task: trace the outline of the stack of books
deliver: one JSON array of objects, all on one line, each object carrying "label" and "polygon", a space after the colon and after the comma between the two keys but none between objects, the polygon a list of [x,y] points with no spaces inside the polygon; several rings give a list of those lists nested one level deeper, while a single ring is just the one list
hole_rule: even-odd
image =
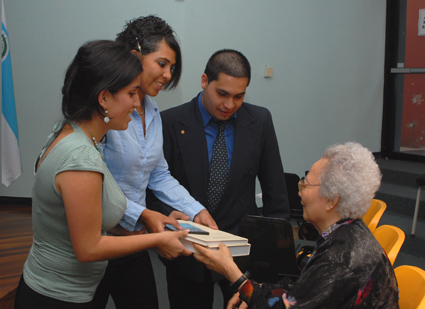
[{"label": "stack of books", "polygon": [[191,232],[186,236],[180,239],[185,248],[193,252],[198,253],[198,251],[194,248],[193,243],[199,244],[209,249],[218,250],[218,245],[221,243],[225,244],[229,249],[233,257],[234,256],[244,256],[249,255],[251,246],[248,242],[248,239],[243,237],[237,236],[223,231],[217,230],[212,229],[203,225],[198,224],[190,221],[178,220],[179,224],[185,229],[189,228],[192,232]]}]

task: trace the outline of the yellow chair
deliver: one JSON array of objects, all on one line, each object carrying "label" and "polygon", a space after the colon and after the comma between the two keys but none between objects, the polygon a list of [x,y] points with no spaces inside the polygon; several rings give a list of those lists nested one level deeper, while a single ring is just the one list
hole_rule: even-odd
[{"label": "yellow chair", "polygon": [[395,273],[398,284],[399,290],[399,303],[400,309],[421,309],[425,308],[425,271],[420,268],[414,266],[402,265],[394,269]]},{"label": "yellow chair", "polygon": [[372,199],[371,205],[369,209],[366,214],[362,218],[365,224],[368,226],[372,233],[374,232],[379,222],[379,221],[387,207],[386,203],[380,200],[376,199]]},{"label": "yellow chair", "polygon": [[392,265],[394,265],[395,260],[398,254],[405,239],[405,234],[400,228],[390,225],[382,225],[377,228],[373,234],[380,244],[386,253]]}]

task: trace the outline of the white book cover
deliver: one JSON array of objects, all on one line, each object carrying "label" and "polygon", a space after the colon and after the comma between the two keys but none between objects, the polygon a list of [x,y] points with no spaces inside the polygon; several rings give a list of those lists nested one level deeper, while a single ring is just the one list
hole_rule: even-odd
[{"label": "white book cover", "polygon": [[[227,246],[231,253],[233,257],[250,255],[249,254],[251,245],[248,243],[246,243],[242,245],[227,245]],[[192,242],[183,238],[180,239],[181,243],[185,246],[185,248],[192,252],[197,253],[199,253],[195,248]],[[213,245],[215,246],[203,246],[205,247],[212,250],[218,250],[218,245]]]},{"label": "white book cover", "polygon": [[223,231],[217,230],[212,229],[203,225],[183,220],[178,220],[179,224],[189,224],[194,226],[202,230],[209,232],[208,235],[199,234],[195,234],[191,233],[184,237],[184,239],[201,244],[205,246],[218,246],[218,244],[223,243],[228,246],[233,245],[245,245],[248,243],[248,239],[246,238],[231,234]]}]

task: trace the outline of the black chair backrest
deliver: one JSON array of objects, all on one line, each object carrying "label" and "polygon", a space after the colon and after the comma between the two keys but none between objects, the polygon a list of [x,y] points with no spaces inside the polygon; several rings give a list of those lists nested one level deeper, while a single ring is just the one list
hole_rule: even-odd
[{"label": "black chair backrest", "polygon": [[305,222],[299,227],[298,231],[298,235],[299,239],[303,240],[316,241],[318,240],[319,234],[318,230],[316,229],[312,223],[308,222]]},{"label": "black chair backrest", "polygon": [[300,271],[296,263],[296,257],[292,225],[286,220],[278,218],[272,218],[256,216],[245,216],[241,221],[239,227],[239,235],[247,238],[251,246],[250,256],[235,258],[235,261],[243,272],[247,270],[252,274],[252,278],[258,282],[264,282],[275,283],[286,276],[296,278],[300,275]]}]

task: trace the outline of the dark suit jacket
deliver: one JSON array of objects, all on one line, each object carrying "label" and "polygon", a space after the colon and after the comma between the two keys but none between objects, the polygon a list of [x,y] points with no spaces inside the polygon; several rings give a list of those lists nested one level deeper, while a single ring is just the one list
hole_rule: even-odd
[{"label": "dark suit jacket", "polygon": [[[289,219],[289,206],[283,169],[276,136],[270,112],[265,108],[249,104],[244,102],[237,112],[234,147],[229,176],[223,198],[212,215],[218,225],[219,229],[237,234],[239,221],[246,215],[259,215],[255,199],[255,187],[257,175],[261,186],[264,216],[275,217]],[[164,146],[164,155],[168,163],[171,174],[188,190],[191,195],[203,205],[207,205],[207,190],[209,174],[209,165],[206,138],[202,119],[198,104],[198,95],[191,102],[163,111],[161,115],[163,124]],[[157,210],[163,209],[164,205],[158,200],[152,203],[151,194],[148,200],[148,207]]]}]

